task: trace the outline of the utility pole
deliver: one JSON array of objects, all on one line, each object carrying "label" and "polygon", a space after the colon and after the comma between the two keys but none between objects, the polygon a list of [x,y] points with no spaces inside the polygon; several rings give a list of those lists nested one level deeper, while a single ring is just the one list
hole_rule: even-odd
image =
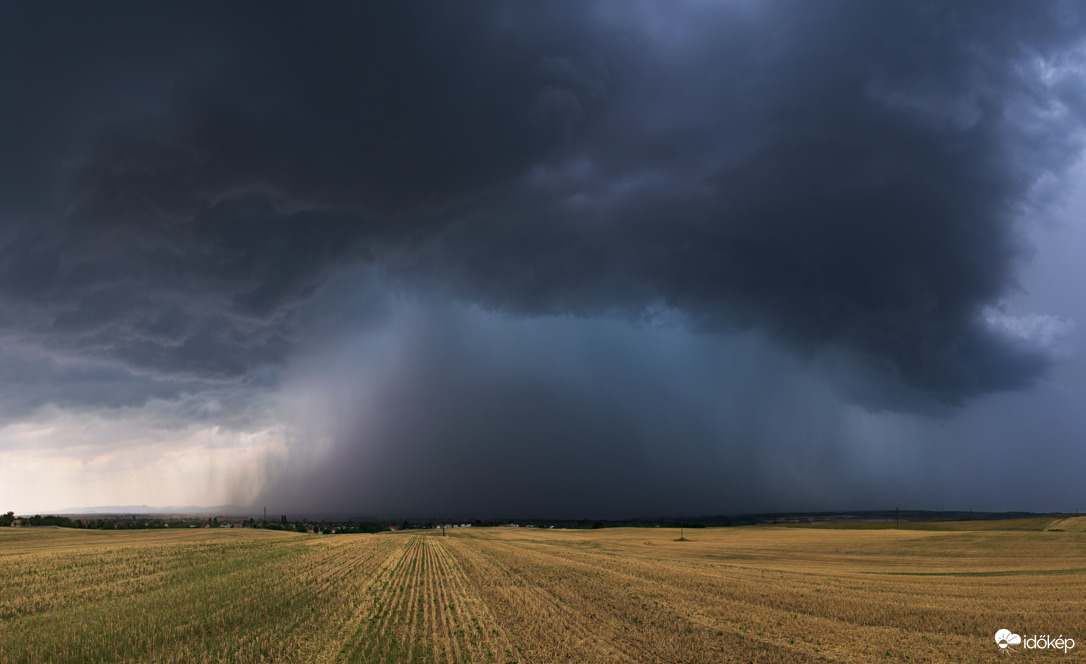
[{"label": "utility pole", "polygon": [[444,523],[441,524],[442,535],[443,537],[445,536],[445,532],[446,524]]},{"label": "utility pole", "polygon": [[900,514],[899,507],[895,507],[895,515],[896,527],[899,527],[900,523]]},{"label": "utility pole", "polygon": [[263,511],[264,514],[263,519],[264,524],[266,525],[267,520],[267,516],[266,512],[267,512],[266,506],[264,506]]}]

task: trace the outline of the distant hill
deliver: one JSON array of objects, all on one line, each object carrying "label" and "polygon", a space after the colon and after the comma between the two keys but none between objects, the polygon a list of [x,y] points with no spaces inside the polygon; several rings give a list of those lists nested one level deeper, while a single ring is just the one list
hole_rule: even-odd
[{"label": "distant hill", "polygon": [[126,506],[111,506],[73,507],[60,510],[48,510],[48,514],[67,515],[106,515],[137,514],[141,515],[156,514],[198,514],[242,516],[254,516],[258,514],[253,508],[233,505],[207,506],[171,506],[159,507],[144,505],[128,505]]}]

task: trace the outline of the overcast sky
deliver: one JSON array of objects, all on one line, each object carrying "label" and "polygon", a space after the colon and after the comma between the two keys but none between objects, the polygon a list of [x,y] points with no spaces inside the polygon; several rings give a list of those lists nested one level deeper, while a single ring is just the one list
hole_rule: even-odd
[{"label": "overcast sky", "polygon": [[0,512],[102,505],[267,505],[271,513],[335,512],[383,517],[632,517],[796,510],[884,509],[1085,510],[1086,365],[1082,361],[1086,178],[1082,157],[1086,103],[1086,19],[1078,2],[621,1],[609,2],[260,3],[4,3],[0,19]]}]

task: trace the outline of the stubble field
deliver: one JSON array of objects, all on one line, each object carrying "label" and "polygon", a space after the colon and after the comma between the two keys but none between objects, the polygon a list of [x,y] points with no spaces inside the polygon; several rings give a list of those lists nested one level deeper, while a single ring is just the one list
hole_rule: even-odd
[{"label": "stubble field", "polygon": [[1039,523],[1017,524],[1026,530],[959,529],[946,531],[756,527],[687,530],[688,542],[675,542],[679,532],[668,529],[547,530],[512,528],[356,535],[308,535],[256,530],[93,531],[0,529],[0,661],[7,662],[579,662],[752,662],[995,661],[1002,656],[992,637],[1002,627],[1022,635],[1066,636],[1084,642],[1068,652],[1017,650],[1028,659],[1083,661],[1086,651],[1086,534]]}]

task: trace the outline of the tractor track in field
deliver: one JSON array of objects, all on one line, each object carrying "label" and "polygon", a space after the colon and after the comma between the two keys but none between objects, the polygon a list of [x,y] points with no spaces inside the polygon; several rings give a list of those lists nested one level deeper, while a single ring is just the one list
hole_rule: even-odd
[{"label": "tractor track in field", "polygon": [[528,573],[512,561],[502,559],[473,542],[471,546],[458,542],[451,546],[470,577],[474,579],[489,579],[489,583],[479,584],[479,593],[515,646],[514,653],[524,661],[556,661],[559,652],[568,653],[562,658],[566,661],[644,662],[644,649],[633,649],[600,621],[586,620],[584,614],[576,610],[555,591],[555,587],[544,578]]},{"label": "tractor track in field", "polygon": [[[403,553],[403,547],[393,546],[386,540],[373,547],[372,540],[356,542],[346,544],[353,555],[345,556],[340,567],[342,574],[337,575],[336,580],[354,581],[347,592],[351,595],[348,605],[352,613],[343,620],[342,624],[314,660],[322,663],[341,661],[342,656],[347,650],[353,638],[357,636],[371,608],[365,601],[366,592],[381,578],[383,571],[396,562]],[[373,536],[362,536],[368,538]]]},{"label": "tractor track in field", "polygon": [[387,564],[377,571],[369,587],[370,601],[359,622],[364,624],[357,637],[356,647],[351,653],[351,661],[375,662],[382,661],[453,662],[524,661],[516,656],[516,647],[499,628],[499,624],[480,597],[464,570],[448,550],[449,544],[433,537],[416,535],[402,544],[398,555],[390,557]]}]

